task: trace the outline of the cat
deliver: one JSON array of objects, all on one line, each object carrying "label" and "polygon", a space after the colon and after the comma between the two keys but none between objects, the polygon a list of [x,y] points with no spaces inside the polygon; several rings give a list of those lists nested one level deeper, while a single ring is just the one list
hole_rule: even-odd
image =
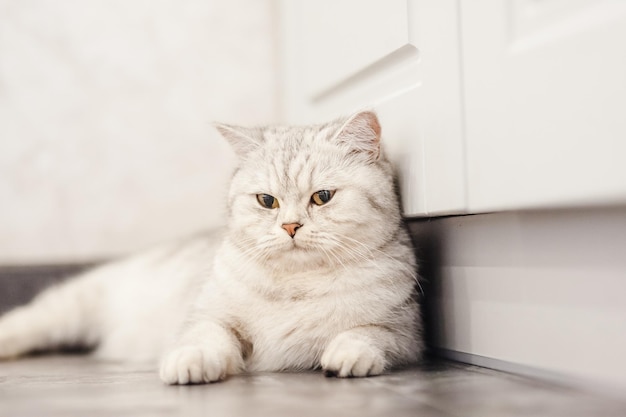
[{"label": "cat", "polygon": [[416,258],[402,219],[390,163],[382,153],[380,122],[373,111],[364,111],[322,125],[250,128],[219,124],[215,128],[230,142],[239,160],[225,204],[228,208],[227,227],[104,265],[42,292],[31,302],[0,317],[0,358],[8,359],[34,351],[78,346],[92,348],[92,354],[99,358],[128,361],[160,361],[160,377],[167,385],[215,382],[244,371],[323,370],[327,376],[360,377],[377,375],[395,367],[418,362],[422,351],[422,326],[418,309]]}]

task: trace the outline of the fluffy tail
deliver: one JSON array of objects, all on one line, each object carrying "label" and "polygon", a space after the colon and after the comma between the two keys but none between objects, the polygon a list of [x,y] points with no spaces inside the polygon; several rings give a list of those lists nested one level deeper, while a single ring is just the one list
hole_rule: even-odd
[{"label": "fluffy tail", "polygon": [[28,304],[17,308],[0,317],[0,359],[8,359],[26,354],[34,351],[47,350],[54,350],[64,348],[88,348],[95,345],[98,340],[97,328],[98,312],[98,282],[88,275],[67,281],[44,291]]}]

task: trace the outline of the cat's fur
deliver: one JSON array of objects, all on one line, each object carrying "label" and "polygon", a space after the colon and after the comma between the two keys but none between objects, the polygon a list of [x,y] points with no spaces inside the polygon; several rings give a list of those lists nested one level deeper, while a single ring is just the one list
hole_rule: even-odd
[{"label": "cat's fur", "polygon": [[[404,228],[393,183],[391,166],[381,151],[379,122],[373,112],[363,112],[323,125],[299,127],[243,128],[218,124],[217,129],[231,142],[241,162],[232,180],[227,202],[229,215],[227,229],[152,250],[137,256],[108,264],[44,292],[31,303],[0,318],[0,358],[10,358],[35,350],[77,345],[94,347],[94,356],[124,360],[161,360],[160,376],[169,385],[217,381],[237,372],[319,369],[340,377],[377,375],[394,366],[415,362],[421,353],[421,326],[415,293],[416,264],[409,238]],[[311,195],[320,190],[336,191],[331,200],[320,206],[312,203]],[[257,194],[273,195],[281,206],[265,209],[257,199]],[[282,224],[301,224],[292,238]]]}]

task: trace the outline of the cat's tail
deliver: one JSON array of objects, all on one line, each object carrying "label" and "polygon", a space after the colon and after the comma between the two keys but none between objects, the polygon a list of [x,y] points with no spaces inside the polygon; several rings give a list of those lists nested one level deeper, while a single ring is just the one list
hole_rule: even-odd
[{"label": "cat's tail", "polygon": [[101,294],[99,290],[99,281],[93,273],[87,273],[83,276],[76,277],[44,291],[28,304],[16,308],[0,318],[0,360],[9,359],[27,354],[35,351],[54,350],[65,348],[90,348],[97,344],[99,336],[98,332],[99,308]]}]

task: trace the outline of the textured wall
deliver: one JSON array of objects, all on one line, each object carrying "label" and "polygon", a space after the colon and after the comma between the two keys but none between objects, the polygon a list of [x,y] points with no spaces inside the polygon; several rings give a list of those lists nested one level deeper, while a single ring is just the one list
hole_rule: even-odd
[{"label": "textured wall", "polygon": [[268,123],[276,119],[272,3],[258,0],[184,1],[94,0],[24,1],[0,0],[0,264],[78,260],[125,252],[169,238],[222,223],[225,186],[234,162],[231,152],[209,124],[213,120],[246,123]]}]

